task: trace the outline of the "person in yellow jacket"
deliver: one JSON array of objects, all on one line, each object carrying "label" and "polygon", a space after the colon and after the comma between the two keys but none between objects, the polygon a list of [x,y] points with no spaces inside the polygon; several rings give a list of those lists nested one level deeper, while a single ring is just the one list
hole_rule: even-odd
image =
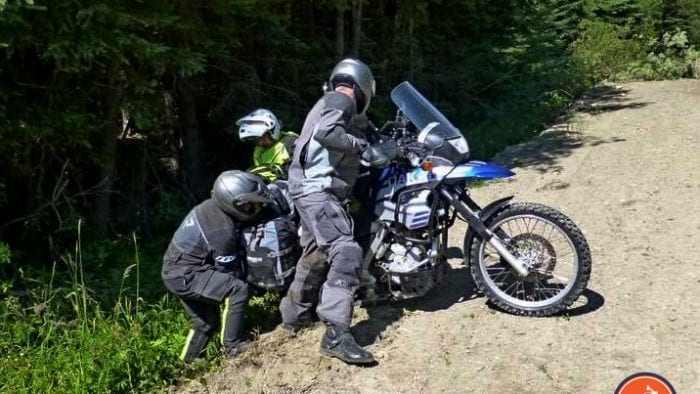
[{"label": "person in yellow jacket", "polygon": [[237,120],[236,124],[239,128],[239,137],[241,141],[257,143],[253,155],[253,166],[248,170],[263,177],[269,182],[287,178],[287,168],[291,161],[294,148],[298,135],[288,131],[281,131],[281,126],[279,120],[270,110],[260,108]]}]

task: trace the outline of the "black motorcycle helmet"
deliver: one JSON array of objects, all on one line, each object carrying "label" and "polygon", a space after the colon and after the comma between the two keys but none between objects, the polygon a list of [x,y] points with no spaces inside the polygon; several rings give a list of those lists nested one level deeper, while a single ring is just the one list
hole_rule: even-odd
[{"label": "black motorcycle helmet", "polygon": [[250,222],[255,220],[262,210],[263,205],[272,203],[272,199],[263,179],[256,175],[242,171],[234,170],[222,172],[215,181],[212,191],[212,198],[219,208],[235,219],[244,222]]}]

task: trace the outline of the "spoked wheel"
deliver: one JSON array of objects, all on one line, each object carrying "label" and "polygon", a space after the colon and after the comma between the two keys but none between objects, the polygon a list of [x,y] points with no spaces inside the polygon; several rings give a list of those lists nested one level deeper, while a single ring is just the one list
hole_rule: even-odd
[{"label": "spoked wheel", "polygon": [[485,225],[501,238],[513,254],[530,265],[530,273],[524,277],[515,272],[488,242],[484,241],[475,234],[465,241],[465,251],[470,250],[469,263],[474,280],[479,288],[492,302],[505,311],[519,315],[538,316],[548,316],[566,309],[578,298],[586,287],[591,271],[591,259],[589,247],[581,231],[570,218],[554,209],[543,205],[530,203],[515,203],[507,206],[485,221]]}]

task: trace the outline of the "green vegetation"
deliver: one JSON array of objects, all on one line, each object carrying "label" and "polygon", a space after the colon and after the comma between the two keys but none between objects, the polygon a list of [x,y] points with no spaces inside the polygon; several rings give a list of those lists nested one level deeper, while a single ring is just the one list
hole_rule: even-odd
[{"label": "green vegetation", "polygon": [[[27,291],[7,294],[0,304],[2,327],[0,334],[0,374],[3,378],[0,388],[3,392],[81,392],[140,391],[172,381],[179,368],[176,350],[181,343],[188,324],[171,299],[164,297],[155,303],[146,304],[140,294],[140,272],[142,265],[136,245],[132,244],[133,256],[120,260],[128,265],[119,276],[113,305],[105,305],[99,301],[101,294],[90,288],[89,264],[93,261],[90,256],[85,256],[78,240],[75,251],[51,267],[50,273],[45,276],[38,272],[26,273],[20,270],[20,281]],[[67,275],[58,274],[65,267]]]},{"label": "green vegetation", "polygon": [[[370,64],[378,79],[378,94],[369,116],[379,125],[394,114],[387,95],[396,83],[409,79],[467,134],[476,158],[486,159],[505,146],[532,137],[585,90],[604,80],[662,79],[700,76],[700,3],[696,0],[453,0],[366,0],[246,0],[125,2],[116,0],[0,0],[0,189],[0,391],[18,392],[73,391],[144,391],[199,372],[207,363],[186,369],[176,360],[189,324],[176,301],[168,296],[159,279],[160,260],[171,234],[189,207],[207,196],[210,183],[221,170],[248,167],[250,149],[235,138],[233,120],[259,106],[268,107],[281,116],[287,130],[299,130],[305,114],[320,94],[320,86],[335,61],[347,55],[358,56]],[[266,327],[276,310],[277,295],[269,294],[251,300],[250,327]]]},{"label": "green vegetation", "polygon": [[[176,382],[177,377],[192,377],[212,366],[213,357],[191,365],[184,366],[178,357],[190,324],[176,299],[167,295],[155,296],[160,292],[156,283],[143,281],[159,280],[154,268],[157,264],[146,264],[141,261],[144,255],[156,259],[140,251],[134,234],[130,242],[121,242],[111,248],[117,255],[130,248],[133,255],[117,258],[126,266],[105,268],[111,274],[97,274],[89,266],[97,255],[106,258],[106,249],[102,246],[84,255],[79,239],[74,251],[52,267],[46,278],[38,272],[30,275],[21,272],[20,281],[29,292],[7,294],[0,303],[0,320],[3,328],[0,332],[0,392],[123,392],[144,391]],[[248,312],[250,327],[254,330],[267,326],[273,321],[279,299],[277,294],[266,294],[252,298]],[[67,268],[65,278],[58,274],[60,264]],[[212,345],[208,348],[212,357],[216,347]],[[111,300],[112,304],[100,300]]]}]

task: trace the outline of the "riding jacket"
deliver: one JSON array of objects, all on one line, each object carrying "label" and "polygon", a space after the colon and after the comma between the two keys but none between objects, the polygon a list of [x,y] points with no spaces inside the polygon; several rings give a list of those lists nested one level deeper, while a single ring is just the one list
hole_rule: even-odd
[{"label": "riding jacket", "polygon": [[360,153],[366,144],[361,135],[352,135],[357,132],[351,127],[352,118],[356,115],[356,106],[354,100],[341,92],[329,92],[324,95],[314,106],[307,117],[303,126],[301,134],[297,142],[289,172],[290,189],[292,194],[295,198],[317,192],[327,191],[333,194],[341,200],[348,198],[358,176],[360,163]]}]

